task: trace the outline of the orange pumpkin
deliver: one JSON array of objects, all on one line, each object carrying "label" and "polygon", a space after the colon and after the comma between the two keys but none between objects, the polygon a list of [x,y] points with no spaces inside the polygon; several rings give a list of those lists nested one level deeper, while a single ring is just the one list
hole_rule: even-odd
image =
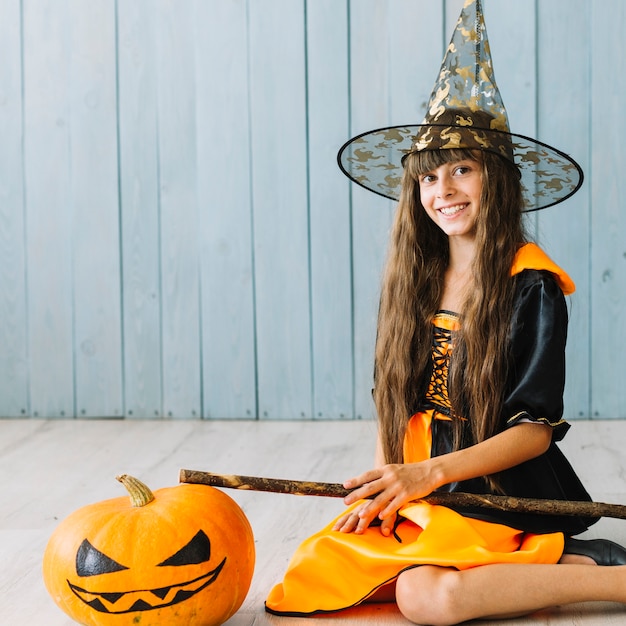
[{"label": "orange pumpkin", "polygon": [[56,528],[47,545],[43,561],[43,576],[47,589],[60,608],[81,624],[99,626],[138,624],[142,626],[159,625],[211,626],[222,624],[238,610],[247,594],[253,574],[255,554],[252,530],[242,510],[229,496],[212,487],[184,484],[152,492],[137,479],[125,475],[117,478],[128,488],[131,497],[121,497],[92,504],[75,511]]}]

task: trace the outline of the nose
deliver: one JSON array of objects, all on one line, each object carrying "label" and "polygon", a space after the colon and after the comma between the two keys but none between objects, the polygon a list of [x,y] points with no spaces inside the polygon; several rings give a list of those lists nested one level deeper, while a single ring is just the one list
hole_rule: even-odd
[{"label": "nose", "polygon": [[453,178],[447,173],[443,173],[438,176],[437,182],[437,197],[444,198],[450,196],[454,191]]}]

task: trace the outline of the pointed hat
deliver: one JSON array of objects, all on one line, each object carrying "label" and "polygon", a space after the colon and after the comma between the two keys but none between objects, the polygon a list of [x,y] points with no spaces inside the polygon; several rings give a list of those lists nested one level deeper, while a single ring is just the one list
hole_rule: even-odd
[{"label": "pointed hat", "polygon": [[515,164],[520,173],[525,211],[534,211],[554,205],[573,195],[581,186],[583,179],[582,169],[572,158],[560,151],[537,140],[510,132],[507,114],[495,80],[486,29],[480,0],[466,0],[443,60],[439,75],[430,97],[425,118],[421,124],[383,128],[361,134],[347,142],[339,151],[338,162],[343,172],[356,183],[382,196],[397,200],[400,194],[403,160],[411,152],[458,148],[478,149],[494,152]]}]

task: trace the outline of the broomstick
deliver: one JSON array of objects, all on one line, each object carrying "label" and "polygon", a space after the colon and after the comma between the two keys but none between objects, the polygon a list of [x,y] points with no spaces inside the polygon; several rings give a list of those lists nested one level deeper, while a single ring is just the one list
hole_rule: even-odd
[{"label": "broomstick", "polygon": [[[453,507],[477,507],[532,514],[576,516],[587,517],[607,517],[626,519],[626,505],[595,502],[539,499],[486,494],[456,493],[432,493],[419,500],[432,504]],[[340,484],[267,478],[236,475],[223,475],[200,471],[181,469],[179,479],[181,483],[203,484],[215,487],[270,492],[287,494],[343,498],[351,492]]]}]

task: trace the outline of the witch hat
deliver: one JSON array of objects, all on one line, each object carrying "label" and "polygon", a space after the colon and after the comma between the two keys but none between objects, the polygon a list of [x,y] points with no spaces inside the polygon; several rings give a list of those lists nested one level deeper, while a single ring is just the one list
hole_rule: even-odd
[{"label": "witch hat", "polygon": [[507,114],[495,80],[486,29],[480,0],[466,0],[443,60],[439,75],[430,97],[425,118],[421,124],[389,127],[369,131],[351,139],[339,150],[338,163],[343,172],[356,183],[382,196],[397,200],[400,193],[403,160],[409,152],[458,148],[478,149],[494,152],[515,164],[520,173],[525,211],[535,211],[561,202],[575,193],[582,186],[583,172],[575,160],[559,150],[532,138],[510,132]]}]

